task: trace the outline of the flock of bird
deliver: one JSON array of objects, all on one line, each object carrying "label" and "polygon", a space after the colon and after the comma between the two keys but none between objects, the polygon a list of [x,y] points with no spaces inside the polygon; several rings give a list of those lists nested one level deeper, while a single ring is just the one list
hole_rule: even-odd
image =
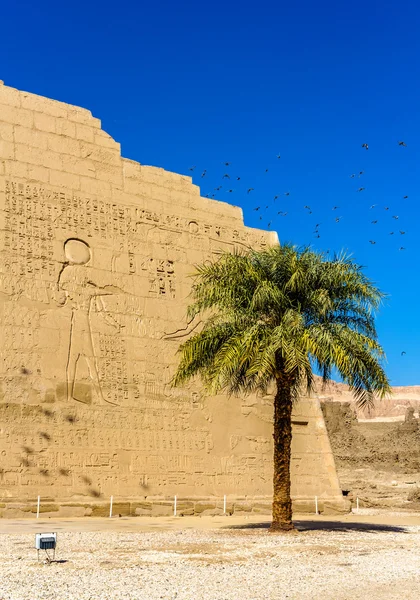
[{"label": "flock of bird", "polygon": [[[268,205],[258,205],[252,208],[259,214],[259,221],[265,221],[264,225],[270,230],[272,226],[272,220],[265,220],[263,216],[264,210],[272,210],[274,207],[278,217],[285,217],[289,214],[288,211],[278,210],[275,203],[283,197],[289,197],[291,192],[287,191],[280,194],[276,194]],[[231,167],[231,162],[222,162],[225,172],[222,177],[222,183],[213,189],[213,193],[206,194],[206,198],[216,198],[216,194],[222,190],[230,194],[235,190],[229,186],[225,187],[226,182],[234,181],[238,182],[241,181],[241,177],[230,173],[228,168]],[[316,223],[313,234],[317,240],[321,237],[320,229],[321,223]],[[390,236],[396,235],[401,236],[406,234],[405,230],[397,228],[397,229],[389,232]],[[362,170],[357,173],[351,173],[350,179],[360,178],[366,173]],[[308,215],[314,214],[310,205],[304,205],[304,209]],[[247,196],[256,190],[252,186],[246,189]],[[334,222],[339,224],[343,217],[341,216],[334,216]],[[398,141],[398,146],[407,148],[407,144],[403,141]],[[367,151],[369,148],[369,143],[364,143],[360,146]],[[367,241],[373,246],[378,243],[374,238]],[[376,218],[371,221],[371,225],[377,225],[380,220]],[[188,169],[192,174],[197,168],[195,164]],[[208,170],[204,169],[201,173],[201,178],[205,178]],[[361,186],[357,190],[358,193],[364,193],[365,187]],[[395,213],[392,217],[396,223],[399,219],[399,216]],[[373,203],[369,209],[374,210],[378,205]],[[336,205],[330,210],[336,211],[341,207]],[[399,251],[403,251],[407,248],[403,246],[399,246]],[[277,153],[276,160],[281,159],[281,155]],[[408,199],[408,194],[401,197],[404,200]],[[385,206],[384,210],[389,211],[391,207]],[[263,173],[268,173],[270,169],[266,168]]]},{"label": "flock of bird", "polygon": [[[281,199],[291,195],[289,191],[276,194],[268,204],[260,204],[252,208],[259,216],[259,220],[263,221],[267,229],[271,229],[273,220],[266,220],[270,217],[263,216],[266,210],[274,211],[278,217],[287,217],[289,211],[279,210]],[[221,183],[213,189],[213,193],[206,194],[207,198],[216,198],[216,194],[222,190],[231,195],[235,190],[228,184],[231,182],[242,182],[241,176],[233,175],[230,170],[231,162],[223,162],[224,172]],[[399,218],[399,214],[392,214],[391,217],[396,226],[389,232],[389,236],[406,236],[406,229],[400,229],[397,225]],[[313,235],[317,240],[321,237],[320,229],[321,221],[315,224]],[[362,178],[366,172],[364,170],[349,175],[350,179]],[[302,207],[308,215],[312,215],[313,211],[310,205],[307,204]],[[378,225],[381,219],[375,217],[370,221],[370,225],[374,227]],[[344,216],[334,216],[333,215],[333,222],[340,223]],[[366,191],[364,185],[357,187],[357,192],[361,194]],[[251,195],[255,190],[253,186],[246,188],[247,195]],[[368,209],[375,212],[379,204],[372,204]],[[360,145],[364,150],[369,151],[369,145],[367,142]],[[377,243],[376,239],[369,239],[368,243],[374,247]],[[403,141],[398,141],[398,146],[406,148],[407,144]],[[201,178],[207,178],[207,171],[205,168],[201,173]],[[333,213],[341,207],[335,204],[331,209]],[[196,170],[197,166],[193,166],[189,168],[191,174]],[[382,208],[387,214],[390,209],[388,205]],[[407,200],[410,196],[402,195],[401,200]],[[406,250],[405,246],[399,245],[399,251]],[[280,160],[282,155],[277,154],[275,159]],[[263,173],[268,173],[270,169],[266,168]],[[405,351],[402,351],[401,356],[407,355]]]}]

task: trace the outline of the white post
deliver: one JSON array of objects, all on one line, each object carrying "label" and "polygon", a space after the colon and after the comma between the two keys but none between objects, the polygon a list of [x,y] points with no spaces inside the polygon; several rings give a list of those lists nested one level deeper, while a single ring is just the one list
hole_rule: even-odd
[{"label": "white post", "polygon": [[174,515],[176,518],[177,514],[177,497],[175,494],[174,499]]},{"label": "white post", "polygon": [[38,494],[37,503],[37,514],[36,516],[37,520],[39,518],[40,508],[40,497]]},{"label": "white post", "polygon": [[113,496],[111,496],[110,501],[110,510],[109,517],[112,518],[113,504]]},{"label": "white post", "polygon": [[356,500],[356,504],[357,512],[359,512],[359,499],[357,496]]},{"label": "white post", "polygon": [[318,498],[319,497],[315,496],[315,513],[318,514]]},{"label": "white post", "polygon": [[223,509],[223,513],[226,514],[226,495],[224,495],[224,502]]}]

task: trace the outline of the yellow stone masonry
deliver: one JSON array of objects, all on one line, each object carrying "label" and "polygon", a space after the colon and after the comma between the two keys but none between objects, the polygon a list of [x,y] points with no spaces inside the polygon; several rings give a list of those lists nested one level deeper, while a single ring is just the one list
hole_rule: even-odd
[{"label": "yellow stone masonry", "polygon": [[[227,494],[230,510],[268,510],[272,483],[272,397],[227,398],[206,396],[198,384],[176,391],[169,384],[177,361],[176,348],[197,323],[186,323],[186,310],[194,265],[240,247],[261,247],[278,243],[276,234],[244,227],[241,208],[203,198],[191,178],[122,158],[120,145],[101,129],[101,123],[87,110],[0,85],[0,326],[1,352],[0,375],[0,516],[32,514],[36,497],[40,494],[46,514],[100,514],[112,494],[126,514],[167,513],[170,497],[184,498],[184,511],[213,510]],[[318,496],[320,510],[345,508],[319,404],[316,400],[302,399],[294,411],[293,492],[296,508],[314,509],[314,496]]]}]

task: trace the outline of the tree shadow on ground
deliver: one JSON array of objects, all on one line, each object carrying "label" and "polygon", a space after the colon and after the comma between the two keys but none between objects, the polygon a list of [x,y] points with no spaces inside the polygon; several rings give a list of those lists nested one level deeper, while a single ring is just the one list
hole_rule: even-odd
[{"label": "tree shadow on ground", "polygon": [[[354,522],[325,521],[307,520],[294,520],[294,524],[298,532],[317,531],[350,532],[362,532],[379,533],[383,532],[404,533],[408,533],[408,530],[403,526],[368,523]],[[262,522],[260,523],[252,523],[240,525],[233,525],[224,527],[224,529],[238,530],[261,529],[269,530],[270,526],[270,522]]]}]

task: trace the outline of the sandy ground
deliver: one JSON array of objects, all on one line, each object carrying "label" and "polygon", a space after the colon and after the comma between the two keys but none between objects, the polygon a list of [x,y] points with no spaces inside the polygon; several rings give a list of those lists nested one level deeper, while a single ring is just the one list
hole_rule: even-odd
[{"label": "sandy ground", "polygon": [[[144,600],[166,599],[191,600],[245,600],[318,599],[345,600],[414,599],[420,596],[420,514],[366,511],[337,518],[309,515],[296,518],[298,533],[281,535],[268,533],[269,518],[263,517],[212,517],[31,520],[0,520],[0,600]],[[57,562],[37,562],[34,540],[36,531],[56,531],[58,535]]]}]

